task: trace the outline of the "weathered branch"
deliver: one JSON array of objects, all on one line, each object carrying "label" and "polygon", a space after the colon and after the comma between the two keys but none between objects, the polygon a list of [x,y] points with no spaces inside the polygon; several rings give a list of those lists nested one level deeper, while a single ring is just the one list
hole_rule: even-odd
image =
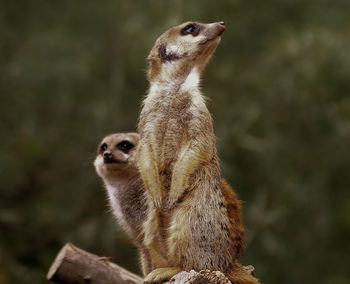
[{"label": "weathered branch", "polygon": [[[47,275],[47,279],[60,284],[84,284],[88,283],[93,284],[138,284],[143,283],[143,279],[139,276],[130,272],[114,263],[110,262],[107,258],[98,256],[87,252],[76,247],[72,243],[67,243],[58,254],[55,260],[51,266]],[[198,272],[192,270],[189,272],[183,271],[174,276],[171,280],[165,283],[180,284],[199,284],[203,283],[214,284],[230,284],[231,282],[226,278],[224,274],[218,271],[211,271],[205,270]],[[253,275],[254,267],[250,265],[244,268],[251,274]]]},{"label": "weathered branch", "polygon": [[51,266],[47,275],[47,279],[60,284],[88,284],[86,283],[95,284],[138,284],[143,283],[143,279],[139,276],[130,272],[127,270],[111,262],[106,258],[89,253],[76,247],[72,243],[67,243],[58,254],[55,260]]}]

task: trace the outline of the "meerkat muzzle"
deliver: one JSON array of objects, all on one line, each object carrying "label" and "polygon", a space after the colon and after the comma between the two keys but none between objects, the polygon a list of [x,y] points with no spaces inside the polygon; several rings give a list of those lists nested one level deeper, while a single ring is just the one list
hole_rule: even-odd
[{"label": "meerkat muzzle", "polygon": [[218,31],[218,36],[222,36],[220,35],[226,30],[226,26],[225,22],[222,21],[222,22],[217,23],[218,28],[219,32]]},{"label": "meerkat muzzle", "polygon": [[204,40],[199,44],[204,45],[208,43],[220,37],[226,29],[226,25],[225,22],[218,22],[210,25],[205,32],[206,36],[205,40]]}]

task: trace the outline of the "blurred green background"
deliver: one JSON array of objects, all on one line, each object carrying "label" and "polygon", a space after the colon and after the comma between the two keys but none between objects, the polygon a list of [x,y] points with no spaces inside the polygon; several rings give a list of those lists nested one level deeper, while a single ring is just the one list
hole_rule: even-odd
[{"label": "blurred green background", "polygon": [[214,118],[219,151],[224,174],[244,202],[244,215],[248,238],[245,252],[241,260],[245,264],[253,264],[262,283],[277,284],[313,283],[324,284],[350,284],[350,22],[350,0],[264,0],[186,1],[180,0],[160,1],[136,1],[1,0],[0,5],[0,234],[0,284],[15,283],[47,283],[45,275],[58,250],[67,241],[96,254],[112,257],[115,262],[133,271],[138,272],[136,251],[109,213],[103,186],[92,165],[97,144],[104,135],[114,132],[135,130],[140,109],[140,103],[148,88],[145,76],[146,63],[145,59],[157,36],[171,26],[190,20],[209,22],[224,20],[227,24],[227,31],[203,77],[203,93],[209,97],[208,106]]}]

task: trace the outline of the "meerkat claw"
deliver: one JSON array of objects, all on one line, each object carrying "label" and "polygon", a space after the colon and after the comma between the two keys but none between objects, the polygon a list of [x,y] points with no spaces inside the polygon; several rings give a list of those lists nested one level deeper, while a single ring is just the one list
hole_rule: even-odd
[{"label": "meerkat claw", "polygon": [[146,284],[162,283],[163,282],[167,280],[169,280],[175,275],[180,272],[181,272],[181,268],[177,267],[166,267],[164,268],[159,268],[154,270],[146,276],[143,283]]},{"label": "meerkat claw", "polygon": [[170,209],[174,207],[177,202],[177,199],[169,197],[167,200],[166,205],[167,208]]},{"label": "meerkat claw", "polygon": [[156,198],[152,197],[152,201],[154,205],[156,208],[160,208],[162,207],[162,203],[163,203],[161,198]]}]

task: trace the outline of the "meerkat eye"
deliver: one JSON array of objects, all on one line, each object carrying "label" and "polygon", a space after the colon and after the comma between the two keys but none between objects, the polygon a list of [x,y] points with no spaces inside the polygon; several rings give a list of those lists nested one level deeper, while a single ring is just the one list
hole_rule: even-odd
[{"label": "meerkat eye", "polygon": [[124,152],[124,153],[128,153],[134,146],[133,144],[127,141],[124,141],[120,142],[118,145],[117,143],[117,148]]},{"label": "meerkat eye", "polygon": [[101,144],[100,149],[101,152],[103,152],[107,149],[107,145],[108,144],[105,143]]},{"label": "meerkat eye", "polygon": [[184,35],[190,34],[195,35],[197,35],[199,31],[199,27],[195,24],[188,24],[188,25],[184,27],[181,31],[181,34]]}]

